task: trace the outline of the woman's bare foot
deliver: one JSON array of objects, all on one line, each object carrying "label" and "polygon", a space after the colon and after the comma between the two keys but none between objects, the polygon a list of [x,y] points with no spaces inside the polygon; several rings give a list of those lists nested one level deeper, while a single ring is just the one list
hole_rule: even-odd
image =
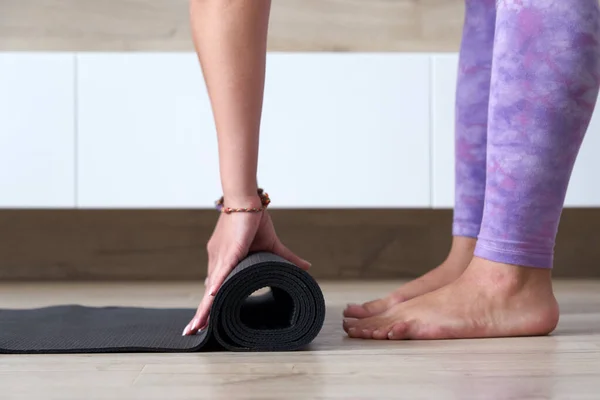
[{"label": "woman's bare foot", "polygon": [[447,258],[442,264],[420,277],[401,286],[386,297],[368,302],[361,305],[355,304],[349,304],[344,311],[344,316],[351,318],[365,318],[380,314],[396,304],[409,300],[413,298],[440,288],[456,280],[465,270],[472,259],[477,239],[465,237],[454,237],[451,249]]},{"label": "woman's bare foot", "polygon": [[555,330],[559,317],[559,307],[552,291],[551,270],[521,267],[474,258],[467,269],[460,278],[442,288],[406,302],[397,304],[381,314],[370,318],[344,320],[344,329],[350,337],[371,339],[434,339],[533,336],[546,335]]}]

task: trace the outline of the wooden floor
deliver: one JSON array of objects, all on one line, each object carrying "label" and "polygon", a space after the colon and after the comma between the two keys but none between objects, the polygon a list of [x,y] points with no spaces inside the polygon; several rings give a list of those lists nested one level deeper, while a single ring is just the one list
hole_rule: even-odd
[{"label": "wooden floor", "polygon": [[[343,337],[341,310],[345,302],[369,299],[396,286],[397,282],[375,283],[322,283],[328,305],[328,314],[325,327],[308,351],[292,353],[243,354],[233,353],[187,354],[160,354],[0,356],[0,400],[22,399],[91,400],[95,399],[160,400],[203,399],[451,399],[600,399],[600,282],[559,281],[556,288],[562,311],[561,323],[551,337],[484,340],[424,341],[391,342],[354,340]],[[0,308],[23,308],[54,304],[75,303],[90,305],[134,305],[163,307],[196,306],[202,294],[199,285],[189,284],[124,283],[100,284],[0,284]]]}]

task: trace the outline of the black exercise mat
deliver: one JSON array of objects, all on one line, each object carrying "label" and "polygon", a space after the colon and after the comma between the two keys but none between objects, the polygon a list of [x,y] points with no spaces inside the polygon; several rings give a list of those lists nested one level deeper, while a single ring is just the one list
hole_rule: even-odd
[{"label": "black exercise mat", "polygon": [[[187,352],[213,350],[248,351],[298,351],[313,341],[322,328],[325,316],[325,305],[323,295],[315,280],[306,272],[275,255],[268,253],[257,253],[246,258],[232,271],[217,294],[211,310],[208,328],[194,336],[181,336],[184,328],[195,314],[195,309],[158,309],[123,307],[89,307],[70,305],[24,310],[0,309],[0,353],[17,354],[140,352]],[[249,296],[256,291],[266,287],[272,288],[269,292],[258,296]]]}]

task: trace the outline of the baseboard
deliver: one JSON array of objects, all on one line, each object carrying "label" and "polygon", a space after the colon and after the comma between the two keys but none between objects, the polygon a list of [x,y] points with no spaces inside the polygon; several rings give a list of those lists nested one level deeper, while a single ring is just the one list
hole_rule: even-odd
[{"label": "baseboard", "polygon": [[[174,280],[203,279],[206,271],[205,245],[212,232],[217,215],[211,210],[0,210],[0,280],[81,280],[85,281],[112,280]],[[290,248],[313,263],[312,274],[319,279],[385,279],[414,277],[428,270],[442,261],[450,247],[452,211],[448,210],[275,210],[271,212],[279,235]],[[563,214],[556,250],[555,276],[571,278],[600,277],[600,228],[600,209],[566,209]]]}]

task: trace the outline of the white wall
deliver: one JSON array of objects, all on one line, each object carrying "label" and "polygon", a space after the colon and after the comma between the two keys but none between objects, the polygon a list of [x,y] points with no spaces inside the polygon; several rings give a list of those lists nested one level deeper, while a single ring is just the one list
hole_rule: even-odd
[{"label": "white wall", "polygon": [[[0,53],[0,207],[161,208],[210,207],[220,194],[215,128],[198,61],[192,53]],[[454,99],[457,64],[457,54],[273,53],[269,55],[261,140],[260,183],[273,195],[273,207],[373,207],[452,208],[454,193],[453,159]],[[567,197],[567,206],[600,206],[600,188],[592,183],[600,162],[594,153],[600,147],[600,118],[596,113],[577,163]]]}]

